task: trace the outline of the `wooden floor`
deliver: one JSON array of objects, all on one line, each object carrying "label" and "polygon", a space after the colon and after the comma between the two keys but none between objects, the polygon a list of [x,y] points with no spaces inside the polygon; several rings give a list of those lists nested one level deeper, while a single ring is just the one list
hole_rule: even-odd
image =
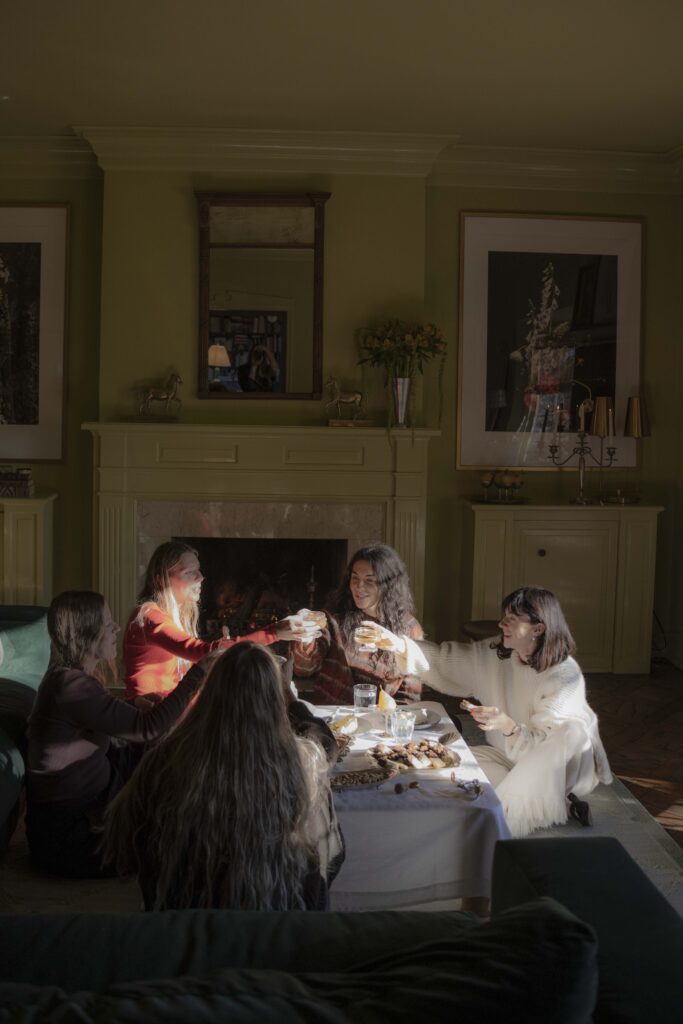
[{"label": "wooden floor", "polygon": [[664,662],[654,663],[650,675],[588,674],[586,678],[589,702],[598,715],[601,735],[613,771],[683,849],[683,672]]}]

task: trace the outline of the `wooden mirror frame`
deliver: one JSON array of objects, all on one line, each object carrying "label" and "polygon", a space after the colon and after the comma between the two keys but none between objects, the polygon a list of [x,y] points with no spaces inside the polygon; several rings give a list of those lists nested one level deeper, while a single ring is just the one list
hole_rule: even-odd
[{"label": "wooden mirror frame", "polygon": [[[199,224],[199,355],[198,398],[232,400],[256,399],[267,400],[320,400],[322,396],[323,282],[324,264],[324,220],[325,204],[332,194],[327,192],[287,193],[259,193],[197,192]],[[210,296],[210,210],[216,206],[293,207],[310,207],[314,208],[313,273],[312,390],[308,392],[249,392],[213,391],[209,389],[208,361]],[[270,248],[265,242],[262,247]]]}]

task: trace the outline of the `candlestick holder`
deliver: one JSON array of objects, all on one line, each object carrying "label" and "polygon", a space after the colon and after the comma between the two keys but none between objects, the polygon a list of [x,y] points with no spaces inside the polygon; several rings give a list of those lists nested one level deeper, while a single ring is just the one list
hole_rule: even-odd
[{"label": "candlestick holder", "polygon": [[588,457],[599,467],[601,475],[600,482],[600,490],[602,494],[602,469],[611,467],[616,460],[616,447],[608,446],[607,451],[607,462],[603,458],[603,438],[600,439],[600,453],[598,458],[594,453],[591,446],[586,443],[586,431],[579,431],[577,435],[578,443],[564,459],[560,459],[558,455],[560,449],[558,444],[552,443],[548,446],[550,453],[549,457],[553,464],[559,468],[565,465],[574,457],[578,457],[579,483],[579,493],[572,501],[572,503],[582,505],[590,504],[584,493],[585,473]]}]

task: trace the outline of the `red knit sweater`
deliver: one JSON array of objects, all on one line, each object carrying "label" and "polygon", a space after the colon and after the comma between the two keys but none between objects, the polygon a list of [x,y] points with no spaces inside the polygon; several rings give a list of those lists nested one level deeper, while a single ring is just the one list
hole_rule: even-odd
[{"label": "red knit sweater", "polygon": [[226,649],[243,640],[248,640],[267,645],[272,644],[278,639],[274,629],[270,628],[252,633],[246,636],[209,642],[193,637],[178,627],[170,616],[151,603],[145,613],[144,623],[141,627],[137,621],[139,609],[134,610],[126,628],[123,643],[123,655],[126,685],[126,694],[128,698],[153,692],[167,694],[175,688],[187,669],[187,663],[197,663],[207,654],[216,649]]},{"label": "red knit sweater", "polygon": [[[372,683],[382,688],[392,695],[398,691],[414,699],[421,693],[421,683],[414,677],[405,677],[398,673],[393,657],[385,651],[370,652],[362,651],[354,644],[346,646],[337,620],[328,614],[328,627],[319,639],[308,644],[292,643],[294,658],[294,675],[301,677],[315,677],[315,685],[311,701],[317,704],[353,704],[353,684],[365,682]],[[423,629],[417,621],[413,618],[405,631],[412,639],[419,640],[423,638]]]}]

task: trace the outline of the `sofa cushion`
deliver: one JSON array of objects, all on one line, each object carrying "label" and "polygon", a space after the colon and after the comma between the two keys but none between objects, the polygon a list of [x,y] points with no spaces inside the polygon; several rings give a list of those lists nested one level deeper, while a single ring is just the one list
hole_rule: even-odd
[{"label": "sofa cushion", "polygon": [[[91,1021],[162,1022],[191,1021],[271,1022],[328,1022],[332,1024],[384,1024],[391,1020],[495,1020],[503,1013],[506,1024],[537,1021],[546,1024],[579,1024],[590,1019],[596,992],[595,941],[592,930],[552,900],[539,900],[509,912],[493,922],[474,925],[462,932],[414,944],[401,912],[395,915],[403,926],[404,948],[383,954],[344,970],[312,971],[302,956],[297,970],[286,973],[268,968],[228,968],[198,977],[142,981],[109,986],[104,992],[69,991],[59,988],[7,983],[0,985],[0,1020],[13,1013],[18,1020],[30,1007],[40,1021],[63,1020],[66,1011],[83,1024]],[[336,915],[310,915],[319,925],[320,942],[330,942],[325,923]],[[362,936],[371,913],[354,915],[357,936]],[[330,958],[344,959],[345,951],[330,943]],[[34,973],[40,976],[43,964],[34,957]],[[453,915],[425,914],[427,921]],[[225,921],[231,927],[236,923],[232,916]],[[295,930],[289,941],[296,943]]]},{"label": "sofa cushion", "polygon": [[[42,607],[24,606],[0,606],[0,677],[23,683],[35,693],[47,668],[50,655],[50,644],[47,629],[47,609]],[[0,698],[2,694],[2,686],[0,686]]]},{"label": "sofa cushion", "polygon": [[565,837],[500,841],[495,845],[492,905],[493,915],[536,897],[550,894],[595,929],[598,940],[599,987],[595,1021],[613,1024],[678,1023],[683,1017],[678,972],[683,961],[683,921],[616,839],[609,837]]}]

